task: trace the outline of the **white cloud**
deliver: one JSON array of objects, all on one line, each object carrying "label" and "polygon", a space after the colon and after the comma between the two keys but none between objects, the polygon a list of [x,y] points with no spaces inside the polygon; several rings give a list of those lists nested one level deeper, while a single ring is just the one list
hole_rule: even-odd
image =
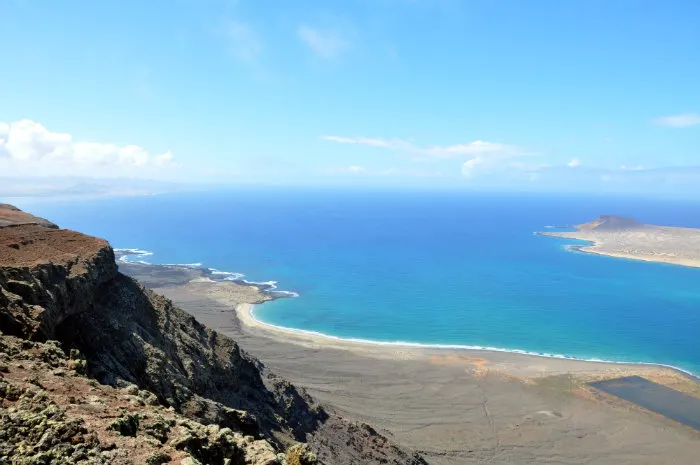
[{"label": "white cloud", "polygon": [[572,158],[567,165],[568,167],[573,168],[578,167],[582,165],[582,162],[577,158]]},{"label": "white cloud", "polygon": [[348,172],[357,174],[359,173],[363,173],[367,172],[366,168],[363,167],[358,165],[352,165],[347,168],[347,170]]},{"label": "white cloud", "polygon": [[358,137],[324,136],[323,139],[329,141],[346,144],[354,144],[407,152],[427,158],[446,158],[488,156],[492,156],[507,157],[521,154],[526,155],[523,151],[517,147],[508,145],[477,140],[472,142],[454,145],[442,146],[419,147],[408,141],[397,139],[390,139]]},{"label": "white cloud", "polygon": [[669,116],[661,117],[654,120],[654,124],[661,126],[674,127],[678,128],[682,128],[700,125],[700,114],[696,113],[687,113],[685,114],[673,115]]},{"label": "white cloud", "polygon": [[338,56],[349,48],[349,42],[340,35],[339,32],[331,29],[323,30],[302,25],[298,29],[297,33],[299,37],[307,46],[311,48],[314,53],[323,58],[330,59]]},{"label": "white cloud", "polygon": [[256,64],[264,50],[263,42],[253,28],[249,25],[242,22],[230,20],[227,23],[224,30],[224,34],[228,40],[229,51],[235,58],[244,63],[250,65]]},{"label": "white cloud", "polygon": [[171,152],[154,155],[138,145],[118,146],[114,144],[82,141],[77,141],[69,134],[50,131],[37,122],[26,119],[12,123],[0,123],[0,172],[8,176],[43,176],[70,175],[100,177],[133,176],[144,176],[161,174],[163,169],[172,165],[173,156]]},{"label": "white cloud", "polygon": [[393,150],[401,150],[412,151],[416,149],[408,142],[397,139],[384,139],[378,138],[356,137],[324,136],[323,140],[339,143],[346,144],[362,145]]},{"label": "white cloud", "polygon": [[519,160],[515,161],[508,162],[508,168],[512,168],[514,170],[525,172],[535,172],[547,169],[551,167],[551,165],[547,163],[539,163],[525,162]]},{"label": "white cloud", "polygon": [[484,161],[482,158],[477,157],[469,160],[464,163],[461,168],[461,172],[464,177],[471,177],[474,175],[474,171],[479,165],[483,165]]},{"label": "white cloud", "polygon": [[519,151],[517,148],[507,145],[477,140],[469,143],[446,146],[435,146],[424,149],[425,154],[438,158],[449,158],[463,156],[485,155],[494,154],[512,154]]},{"label": "white cloud", "polygon": [[443,172],[439,170],[409,169],[402,169],[395,167],[377,169],[369,168],[359,165],[346,166],[322,169],[318,171],[320,174],[345,177],[349,175],[359,178],[400,178],[404,177],[415,178],[441,178],[445,176]]},{"label": "white cloud", "polygon": [[494,167],[504,160],[519,156],[534,155],[515,146],[478,140],[466,143],[452,145],[420,147],[402,139],[390,139],[359,137],[324,136],[323,140],[345,144],[361,145],[395,151],[399,151],[413,156],[413,161],[426,161],[459,158],[466,159],[461,168],[462,176],[471,177],[478,171],[484,171]]}]

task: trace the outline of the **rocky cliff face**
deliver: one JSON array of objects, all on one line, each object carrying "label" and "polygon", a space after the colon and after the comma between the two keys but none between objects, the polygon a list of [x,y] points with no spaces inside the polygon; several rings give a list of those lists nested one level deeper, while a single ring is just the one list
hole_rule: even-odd
[{"label": "rocky cliff face", "polygon": [[101,287],[114,279],[118,274],[113,252],[106,241],[89,237],[69,230],[48,229],[39,225],[4,226],[0,231],[0,286],[7,291],[0,294],[0,306],[5,308],[0,317],[3,330],[8,333],[34,340],[55,339],[56,328],[67,318],[74,314],[83,313],[92,307]]},{"label": "rocky cliff face", "polygon": [[[368,426],[329,414],[301,390],[266,370],[259,361],[242,351],[234,341],[205,327],[165,298],[154,293],[117,271],[113,251],[107,242],[71,231],[49,228],[35,223],[0,227],[0,341],[11,341],[16,350],[4,353],[8,362],[23,357],[36,363],[37,371],[48,363],[38,354],[35,361],[30,355],[35,345],[53,344],[63,365],[77,368],[76,376],[83,374],[100,383],[104,390],[134,389],[148,399],[153,408],[169,409],[170,422],[177,422],[181,416],[193,422],[189,429],[199,431],[183,450],[188,451],[182,459],[214,464],[237,463],[315,463],[310,450],[325,463],[379,463],[416,464],[425,463],[421,458],[402,450]],[[36,390],[22,383],[0,389],[2,408],[54,409],[50,404],[33,406]],[[253,452],[234,454],[233,450],[243,450],[241,445],[258,441],[265,444],[265,462],[252,462]],[[11,439],[0,435],[0,464],[3,452],[12,446]],[[10,376],[24,370],[9,363]],[[78,461],[46,461],[37,463],[83,463]],[[3,389],[21,394],[2,397]],[[207,448],[220,451],[213,455],[202,453]],[[221,429],[232,433],[222,440]],[[164,443],[177,440],[166,435]],[[20,426],[8,417],[8,425]],[[129,433],[134,428],[125,419]],[[206,424],[218,430],[206,430]],[[171,458],[178,456],[163,452]]]}]

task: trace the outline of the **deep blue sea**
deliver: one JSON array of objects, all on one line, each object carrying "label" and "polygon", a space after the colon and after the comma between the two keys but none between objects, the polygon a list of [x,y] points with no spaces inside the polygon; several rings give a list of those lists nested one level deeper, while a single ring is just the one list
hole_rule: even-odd
[{"label": "deep blue sea", "polygon": [[64,227],[107,238],[115,248],[140,248],[154,253],[145,259],[153,263],[197,263],[220,270],[244,273],[249,281],[277,281],[280,289],[298,292],[300,297],[283,299],[257,307],[255,316],[268,323],[341,337],[388,342],[399,341],[425,344],[479,346],[582,358],[670,364],[700,375],[700,269],[603,257],[565,250],[570,241],[532,235],[547,225],[577,224],[607,213],[631,216],[648,223],[700,227],[700,203],[627,198],[450,192],[412,192],[276,189],[75,200],[43,200],[11,199],[15,203]]}]

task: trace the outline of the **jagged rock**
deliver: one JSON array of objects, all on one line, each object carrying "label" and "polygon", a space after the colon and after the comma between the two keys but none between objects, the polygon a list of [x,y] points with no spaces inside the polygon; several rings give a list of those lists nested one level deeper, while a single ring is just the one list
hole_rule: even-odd
[{"label": "jagged rock", "polygon": [[[84,312],[90,309],[102,285],[112,280],[118,273],[113,251],[105,240],[89,237],[73,231],[49,229],[35,225],[2,228],[0,236],[1,263],[0,276],[0,286],[3,290],[4,299],[0,299],[0,305],[6,308],[0,315],[0,325],[5,333],[41,341],[54,338],[57,326],[70,316]],[[9,292],[15,296],[9,297]]]},{"label": "jagged rock", "polygon": [[308,444],[297,444],[288,448],[285,458],[287,465],[315,465],[319,462],[316,457],[310,450]]},{"label": "jagged rock", "polygon": [[202,465],[202,463],[192,457],[187,457],[183,459],[182,459],[180,463],[180,465]]},{"label": "jagged rock", "polygon": [[0,417],[0,463],[25,464],[107,464],[100,456],[99,440],[93,435],[89,435],[81,421],[66,419],[63,410],[48,398],[45,392],[26,389],[16,396],[17,390],[13,390],[13,396],[7,396],[7,383],[0,380],[0,389],[4,386],[4,398],[8,400],[17,400],[17,404],[2,410]]},{"label": "jagged rock", "polygon": [[164,419],[161,415],[157,415],[155,419],[145,424],[143,430],[145,434],[149,435],[157,440],[162,444],[166,442],[168,438],[169,433],[171,429],[175,424],[174,420],[168,420]]},{"label": "jagged rock", "polygon": [[141,399],[144,404],[145,405],[149,405],[154,406],[159,404],[158,398],[152,392],[145,390],[139,390],[138,393],[138,398]]},{"label": "jagged rock", "polygon": [[140,421],[138,415],[132,415],[128,414],[130,415],[125,415],[119,418],[109,425],[109,429],[115,431],[124,436],[136,436],[139,426]]},{"label": "jagged rock", "polygon": [[159,451],[149,456],[146,460],[145,465],[159,465],[171,462],[171,457],[167,454],[163,452]]},{"label": "jagged rock", "polygon": [[12,384],[0,379],[0,399],[6,399],[9,401],[15,401],[19,399],[22,394],[21,390]]},{"label": "jagged rock", "polygon": [[245,459],[245,453],[243,449],[239,447],[239,440],[230,429],[226,428],[222,429],[215,425],[206,426],[193,422],[183,422],[181,425],[181,435],[170,443],[176,449],[186,451],[194,458],[205,463],[223,463],[225,459],[230,459],[235,458],[238,463]]}]

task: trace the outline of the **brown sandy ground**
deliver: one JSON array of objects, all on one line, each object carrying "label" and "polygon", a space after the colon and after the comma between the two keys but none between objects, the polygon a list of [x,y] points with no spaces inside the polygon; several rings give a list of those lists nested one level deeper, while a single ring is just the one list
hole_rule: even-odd
[{"label": "brown sandy ground", "polygon": [[586,381],[635,374],[700,397],[700,384],[678,371],[654,366],[623,365],[555,359],[507,353],[463,350],[437,350],[357,344],[272,330],[245,317],[246,307],[242,306],[242,319],[233,311],[237,303],[259,301],[251,287],[233,283],[194,282],[186,285],[160,287],[155,290],[169,297],[208,326],[233,337],[268,366],[295,383],[305,387],[311,395],[340,413],[367,421],[403,445],[420,451],[431,464],[440,465],[473,463],[630,464],[700,464],[700,432],[588,387]]}]

